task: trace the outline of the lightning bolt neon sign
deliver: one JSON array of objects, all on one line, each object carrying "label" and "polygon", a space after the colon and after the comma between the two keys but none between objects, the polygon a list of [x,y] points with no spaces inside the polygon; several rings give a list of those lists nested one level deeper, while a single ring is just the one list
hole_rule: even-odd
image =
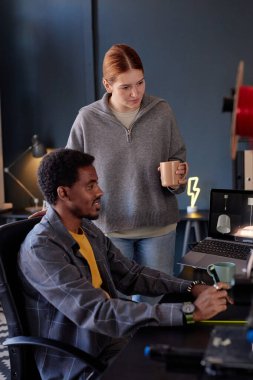
[{"label": "lightning bolt neon sign", "polygon": [[200,192],[200,188],[197,187],[197,186],[199,179],[198,177],[191,177],[188,179],[187,190],[187,195],[191,197],[191,207],[194,207]]}]

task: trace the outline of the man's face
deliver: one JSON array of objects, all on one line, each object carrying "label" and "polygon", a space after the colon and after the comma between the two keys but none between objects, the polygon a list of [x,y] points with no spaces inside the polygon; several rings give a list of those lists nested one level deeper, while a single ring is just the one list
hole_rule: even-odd
[{"label": "man's face", "polygon": [[68,195],[68,205],[69,209],[73,215],[79,218],[97,219],[99,215],[100,207],[100,199],[103,193],[98,184],[98,179],[95,168],[91,165],[83,168],[79,168],[79,178],[77,182],[71,187],[67,187]]}]

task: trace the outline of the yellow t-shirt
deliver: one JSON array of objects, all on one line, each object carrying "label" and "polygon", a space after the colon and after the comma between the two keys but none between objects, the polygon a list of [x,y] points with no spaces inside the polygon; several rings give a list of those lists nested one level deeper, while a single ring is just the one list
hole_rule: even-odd
[{"label": "yellow t-shirt", "polygon": [[69,231],[72,236],[80,246],[80,251],[83,256],[87,261],[89,265],[91,273],[92,279],[92,285],[96,288],[100,288],[102,284],[102,279],[100,275],[99,271],[95,258],[93,250],[86,236],[82,230],[82,234],[77,234],[70,231]]}]

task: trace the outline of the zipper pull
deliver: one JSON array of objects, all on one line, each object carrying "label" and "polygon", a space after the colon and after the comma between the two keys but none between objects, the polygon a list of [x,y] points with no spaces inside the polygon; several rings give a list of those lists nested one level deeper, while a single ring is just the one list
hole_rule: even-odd
[{"label": "zipper pull", "polygon": [[129,144],[132,140],[131,135],[131,129],[127,129],[127,141]]}]

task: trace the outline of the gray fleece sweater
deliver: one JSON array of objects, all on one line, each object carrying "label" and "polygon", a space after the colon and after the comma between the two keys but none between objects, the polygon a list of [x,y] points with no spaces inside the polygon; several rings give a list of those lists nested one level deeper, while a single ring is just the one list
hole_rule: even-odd
[{"label": "gray fleece sweater", "polygon": [[[99,184],[104,192],[100,218],[94,223],[106,233],[153,226],[160,227],[175,223],[179,219],[177,201],[174,193],[161,186],[158,168],[160,162],[173,159],[186,160],[186,149],[171,109],[166,100],[146,95],[144,96],[139,113],[129,130],[122,125],[114,116],[108,104],[108,94],[105,94],[102,99],[82,108],[79,112],[72,127],[67,144],[68,148],[76,149],[91,154],[96,158],[94,163],[99,179]],[[181,193],[185,189],[181,187],[176,193]]]}]

